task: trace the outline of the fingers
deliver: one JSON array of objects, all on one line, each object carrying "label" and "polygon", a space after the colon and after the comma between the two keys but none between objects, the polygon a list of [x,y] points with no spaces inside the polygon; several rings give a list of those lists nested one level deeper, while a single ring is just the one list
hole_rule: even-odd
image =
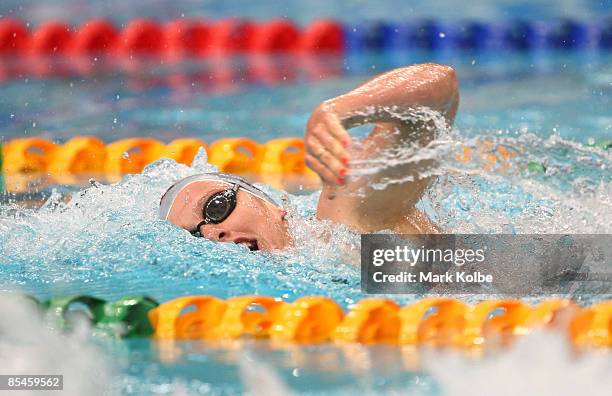
[{"label": "fingers", "polygon": [[341,180],[336,177],[333,172],[332,172],[322,163],[317,159],[309,154],[305,154],[305,164],[309,167],[319,175],[325,184],[340,184]]},{"label": "fingers", "polygon": [[347,149],[350,141],[350,136],[341,123],[336,115],[319,108],[313,112],[307,130],[305,142],[305,147],[308,154],[306,158],[308,166],[320,175],[324,182],[331,184],[345,184],[345,177],[348,172],[348,166],[350,159]]},{"label": "fingers", "polygon": [[[340,143],[332,134],[328,132],[325,124],[319,124],[313,129],[312,134],[315,138],[315,144],[318,143],[319,144],[335,157],[335,159],[345,165],[348,165],[349,159],[348,153],[345,146]],[[312,151],[316,156],[317,152]]]},{"label": "fingers", "polygon": [[342,164],[332,152],[332,148],[323,144],[313,133],[307,141],[307,164],[324,179],[325,182],[335,184],[343,184],[348,170],[344,164]]},{"label": "fingers", "polygon": [[326,114],[324,118],[324,122],[327,130],[342,146],[344,148],[348,147],[350,141],[350,137],[347,131],[342,125],[339,120],[335,115],[330,114]]}]

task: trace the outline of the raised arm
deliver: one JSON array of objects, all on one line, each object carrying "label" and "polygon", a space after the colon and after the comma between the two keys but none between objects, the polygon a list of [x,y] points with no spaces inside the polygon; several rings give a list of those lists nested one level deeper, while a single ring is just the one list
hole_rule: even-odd
[{"label": "raised arm", "polygon": [[433,64],[421,64],[393,70],[372,79],[345,94],[321,103],[313,112],[307,125],[305,139],[307,153],[306,158],[307,164],[320,175],[326,184],[342,184],[350,158],[348,150],[349,136],[347,129],[367,123],[391,123],[405,133],[414,132],[415,125],[403,117],[408,111],[425,107],[438,112],[445,116],[448,125],[452,125],[458,107],[458,84],[454,70],[448,66]]},{"label": "raised arm", "polygon": [[[406,143],[424,146],[435,137],[436,127],[431,125],[431,119],[415,116],[421,109],[429,109],[443,116],[448,127],[452,124],[457,110],[459,96],[457,79],[451,67],[434,64],[424,64],[397,69],[378,76],[345,94],[321,103],[314,111],[307,125],[305,137],[306,151],[306,164],[321,176],[324,186],[317,210],[318,217],[345,224],[358,231],[365,232],[387,229],[405,233],[437,232],[437,228],[415,206],[431,179],[420,175],[423,167],[431,165],[433,160],[422,160],[385,166],[358,178],[346,178],[353,163],[380,163],[385,148],[402,149]],[[349,128],[370,123],[376,125],[363,144],[353,147],[350,143]]]}]

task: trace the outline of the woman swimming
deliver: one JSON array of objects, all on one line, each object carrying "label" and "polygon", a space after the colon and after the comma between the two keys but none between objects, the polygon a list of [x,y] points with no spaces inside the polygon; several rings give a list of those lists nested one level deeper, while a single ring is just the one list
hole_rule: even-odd
[{"label": "woman swimming", "polygon": [[[384,230],[391,230],[397,233],[436,233],[438,228],[425,215],[415,207],[432,178],[421,176],[419,170],[430,164],[431,160],[414,161],[409,164],[385,167],[370,175],[353,179],[346,178],[351,164],[379,159],[383,151],[408,145],[423,147],[435,138],[436,129],[426,121],[417,121],[408,115],[423,108],[441,114],[448,126],[452,125],[458,106],[458,84],[454,70],[448,66],[433,64],[421,64],[398,69],[379,75],[345,94],[323,102],[314,110],[306,126],[305,136],[306,164],[320,176],[324,184],[317,208],[317,218],[344,224],[356,232],[369,233]],[[268,250],[281,249],[292,244],[284,210],[267,195],[241,178],[221,173],[211,173],[191,176],[171,186],[161,199],[160,217],[197,235],[216,241],[246,244],[251,250]],[[360,147],[351,144],[348,129],[365,124],[376,124]],[[390,180],[401,181],[392,183],[384,183],[382,188],[373,188],[374,183]]]}]

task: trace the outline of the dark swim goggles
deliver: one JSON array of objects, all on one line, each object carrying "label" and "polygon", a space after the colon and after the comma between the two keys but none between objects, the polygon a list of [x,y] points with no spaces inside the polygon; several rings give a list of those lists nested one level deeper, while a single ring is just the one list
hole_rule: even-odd
[{"label": "dark swim goggles", "polygon": [[187,177],[181,180],[170,187],[162,197],[160,201],[160,210],[159,214],[161,219],[166,221],[177,197],[181,191],[190,185],[198,182],[207,181],[213,181],[222,182],[231,185],[231,188],[212,194],[203,205],[203,220],[199,223],[194,230],[189,230],[192,234],[197,235],[201,226],[207,224],[219,224],[229,217],[236,207],[237,201],[237,192],[241,188],[246,192],[263,200],[275,206],[279,206],[273,199],[261,190],[251,184],[244,179],[237,176],[220,173],[205,173]]},{"label": "dark swim goggles", "polygon": [[237,192],[239,188],[239,184],[235,184],[233,188],[215,193],[211,195],[203,206],[203,220],[196,225],[195,229],[190,231],[192,235],[199,236],[201,226],[207,224],[219,224],[229,217],[236,207],[237,201]]}]

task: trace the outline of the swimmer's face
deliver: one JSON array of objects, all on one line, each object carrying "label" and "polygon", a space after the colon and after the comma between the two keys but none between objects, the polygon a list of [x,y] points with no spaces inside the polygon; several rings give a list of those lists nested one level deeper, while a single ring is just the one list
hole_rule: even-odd
[{"label": "swimmer's face", "polygon": [[[235,208],[228,217],[218,224],[204,224],[200,226],[199,231],[202,237],[219,242],[228,242],[244,244],[252,250],[271,250],[282,249],[290,245],[291,241],[285,219],[286,212],[280,208],[253,195],[243,189],[239,188],[237,192]],[[176,225],[192,232],[204,219],[203,209],[207,201],[213,194],[231,189],[232,186],[226,183],[215,181],[201,181],[190,184],[178,194],[168,215],[167,220]]]}]

